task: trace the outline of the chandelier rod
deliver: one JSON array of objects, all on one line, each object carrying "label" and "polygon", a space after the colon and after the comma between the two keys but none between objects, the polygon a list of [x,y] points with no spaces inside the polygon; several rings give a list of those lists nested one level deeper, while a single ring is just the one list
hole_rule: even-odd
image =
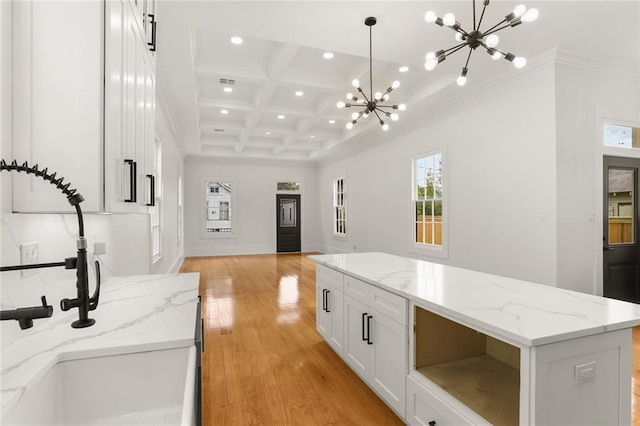
[{"label": "chandelier rod", "polygon": [[[487,7],[489,2],[487,1],[485,1],[481,16],[477,28],[474,29],[477,31],[479,30],[485,13],[486,7]],[[475,0],[474,1],[474,12],[475,10]]]},{"label": "chandelier rod", "polygon": [[[475,0],[473,0],[473,27],[475,32],[479,27],[480,26],[479,23],[476,27],[476,7]],[[481,19],[482,21],[482,18]]]},{"label": "chandelier rod", "polygon": [[370,33],[370,65],[370,97],[373,98],[373,86],[372,79],[373,81],[372,66],[372,27],[375,23],[375,22],[371,25],[369,25]]}]

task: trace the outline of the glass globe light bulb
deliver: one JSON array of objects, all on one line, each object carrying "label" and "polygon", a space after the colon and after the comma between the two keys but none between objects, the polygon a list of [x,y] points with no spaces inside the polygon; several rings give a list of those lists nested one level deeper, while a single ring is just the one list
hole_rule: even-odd
[{"label": "glass globe light bulb", "polygon": [[523,68],[526,64],[527,63],[526,58],[517,56],[519,57],[515,57],[515,58],[513,61],[514,66],[519,69]]},{"label": "glass globe light bulb", "polygon": [[360,83],[358,79],[353,79],[352,82],[352,86],[356,88],[359,88],[360,87]]},{"label": "glass globe light bulb", "polygon": [[436,58],[436,56],[434,52],[428,52],[425,56],[425,61],[435,60]]},{"label": "glass globe light bulb", "polygon": [[533,8],[531,9],[530,9],[523,15],[521,19],[523,23],[533,22],[534,21],[538,18],[539,14],[538,10],[534,8]]},{"label": "glass globe light bulb", "polygon": [[451,27],[451,26],[455,25],[456,21],[455,15],[452,13],[448,13],[443,16],[443,21],[444,25]]},{"label": "glass globe light bulb", "polygon": [[382,125],[382,129],[385,131],[387,131],[389,129],[389,125],[385,123]]},{"label": "glass globe light bulb", "polygon": [[396,89],[400,86],[400,82],[398,80],[394,80],[396,81],[393,81],[392,86],[391,84],[392,89]]},{"label": "glass globe light bulb", "polygon": [[428,23],[435,23],[437,19],[437,15],[432,11],[428,11],[425,15],[425,21]]},{"label": "glass globe light bulb", "polygon": [[396,113],[392,113],[390,116],[390,117],[393,121],[397,121],[399,119],[399,115]]},{"label": "glass globe light bulb", "polygon": [[496,51],[491,56],[493,60],[498,60],[502,58],[503,56],[502,52]]},{"label": "glass globe light bulb", "polygon": [[427,60],[425,63],[425,69],[429,71],[433,70],[436,66],[438,62],[434,59],[430,60]]},{"label": "glass globe light bulb", "polygon": [[463,76],[459,76],[456,81],[456,82],[458,86],[462,86],[466,85],[467,81],[467,77]]},{"label": "glass globe light bulb", "polygon": [[516,18],[522,17],[526,10],[526,6],[524,4],[520,4],[514,8],[513,15],[514,13],[515,18]]},{"label": "glass globe light bulb", "polygon": [[337,108],[341,109],[345,107],[347,105],[344,102],[340,101],[338,101],[336,105],[337,107]]},{"label": "glass globe light bulb", "polygon": [[352,122],[348,122],[346,125],[347,130],[348,129],[352,129],[353,128],[353,124]]},{"label": "glass globe light bulb", "polygon": [[369,113],[368,109],[362,116],[365,118],[368,118],[369,114]]},{"label": "glass globe light bulb", "polygon": [[376,92],[374,95],[374,99],[376,100],[380,100],[382,97],[382,93],[380,92]]},{"label": "glass globe light bulb", "polygon": [[406,109],[406,105],[404,104],[400,104],[399,103],[398,108],[401,111],[405,111]]},{"label": "glass globe light bulb", "polygon": [[348,100],[352,100],[354,95],[353,94],[349,92],[350,93],[347,93],[346,97]]},{"label": "glass globe light bulb", "polygon": [[463,34],[459,32],[456,32],[455,35],[455,40],[459,42],[462,42],[463,40]]},{"label": "glass globe light bulb", "polygon": [[491,34],[485,39],[485,43],[488,47],[492,48],[498,45],[499,41],[499,36],[495,34]]},{"label": "glass globe light bulb", "polygon": [[383,101],[388,101],[389,97],[388,93],[387,95],[386,93],[382,98]]},{"label": "glass globe light bulb", "polygon": [[357,112],[353,112],[351,116],[353,120],[357,120],[359,117],[359,113]]}]

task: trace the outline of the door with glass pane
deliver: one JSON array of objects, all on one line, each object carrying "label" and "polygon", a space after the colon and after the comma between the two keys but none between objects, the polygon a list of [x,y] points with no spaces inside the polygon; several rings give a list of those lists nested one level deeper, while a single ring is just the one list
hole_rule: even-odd
[{"label": "door with glass pane", "polygon": [[277,252],[297,252],[301,251],[300,203],[300,195],[290,195],[276,194],[277,218]]},{"label": "door with glass pane", "polygon": [[638,283],[640,254],[638,244],[638,170],[640,166],[640,159],[609,157],[604,157],[604,199],[603,274],[604,296],[629,301],[640,302],[640,295]]}]

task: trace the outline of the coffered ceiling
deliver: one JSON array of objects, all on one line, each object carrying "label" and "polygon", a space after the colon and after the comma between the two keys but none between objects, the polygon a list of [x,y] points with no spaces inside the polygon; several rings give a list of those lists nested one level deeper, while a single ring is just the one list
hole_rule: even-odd
[{"label": "coffered ceiling", "polygon": [[[459,87],[454,83],[466,59],[467,51],[453,55],[431,72],[424,70],[424,57],[427,52],[454,46],[452,30],[425,23],[425,11],[434,10],[440,17],[451,10],[465,29],[472,26],[472,1],[280,1],[180,1],[160,0],[158,6],[158,82],[170,106],[183,152],[188,155],[313,161],[350,144],[362,145],[373,139],[392,138],[449,99],[466,95],[497,75],[518,72],[508,61],[494,61],[479,49],[470,61],[467,87]],[[608,64],[619,64],[627,69],[640,68],[640,1],[538,1],[524,3],[541,11],[537,22],[503,30],[499,47],[529,58],[528,67],[535,66],[536,60],[551,49],[558,48]],[[335,107],[352,89],[350,82],[357,77],[369,96],[369,28],[364,25],[364,18],[375,15],[379,22],[372,27],[373,91],[385,91],[395,79],[402,84],[390,94],[390,103],[406,103],[407,109],[386,133],[373,118],[362,119],[349,131],[345,127],[353,111]],[[487,10],[485,21],[490,26],[502,20],[519,2],[493,0]],[[231,43],[232,36],[242,37],[242,44]],[[325,52],[334,53],[331,59],[323,58]],[[410,67],[408,72],[399,72],[401,66]]]}]

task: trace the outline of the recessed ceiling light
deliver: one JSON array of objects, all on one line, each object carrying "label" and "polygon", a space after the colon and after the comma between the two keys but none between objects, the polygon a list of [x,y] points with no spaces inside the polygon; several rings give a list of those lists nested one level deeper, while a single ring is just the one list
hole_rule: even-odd
[{"label": "recessed ceiling light", "polygon": [[409,71],[409,67],[407,66],[402,66],[399,68],[399,72],[404,73]]},{"label": "recessed ceiling light", "polygon": [[219,111],[221,112],[220,113],[224,114],[228,114],[228,110],[224,109],[223,109]]},{"label": "recessed ceiling light", "polygon": [[335,120],[329,120],[329,124],[335,124]]},{"label": "recessed ceiling light", "polygon": [[229,93],[230,93],[234,90],[230,87],[224,87],[224,92]]},{"label": "recessed ceiling light", "polygon": [[283,115],[278,115],[277,119],[278,118],[279,119],[283,119],[286,117]]},{"label": "recessed ceiling light", "polygon": [[243,39],[242,38],[238,36],[233,36],[235,37],[231,37],[230,41],[234,44],[239,45],[243,43]]},{"label": "recessed ceiling light", "polygon": [[300,97],[304,95],[304,92],[300,91],[296,91],[295,94],[296,96]]},{"label": "recessed ceiling light", "polygon": [[314,135],[310,135],[310,138],[315,138],[315,136]]},{"label": "recessed ceiling light", "polygon": [[267,135],[271,135],[271,132],[269,131],[266,132]]},{"label": "recessed ceiling light", "polygon": [[324,58],[327,59],[332,59],[334,56],[335,55],[331,52],[325,52],[323,55]]}]

